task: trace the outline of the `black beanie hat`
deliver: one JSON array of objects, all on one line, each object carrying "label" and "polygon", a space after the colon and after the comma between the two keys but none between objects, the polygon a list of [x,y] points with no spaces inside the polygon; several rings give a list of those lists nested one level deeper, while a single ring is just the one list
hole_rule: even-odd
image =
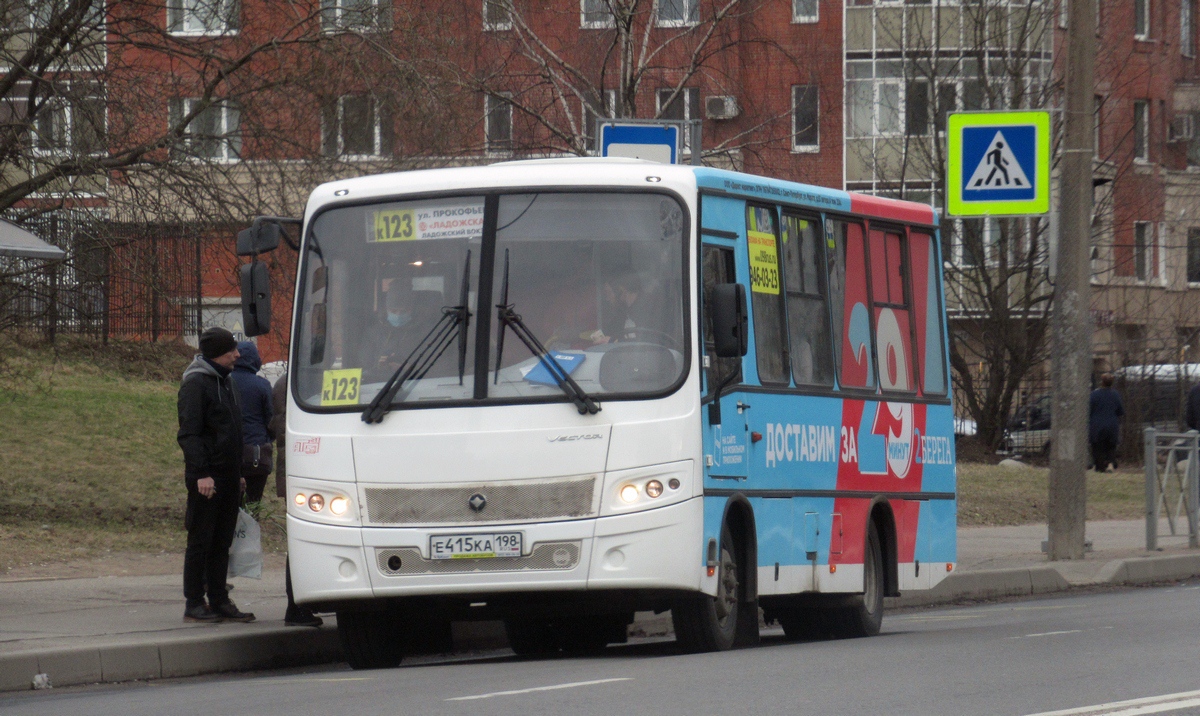
[{"label": "black beanie hat", "polygon": [[237,342],[231,332],[221,327],[210,327],[201,334],[199,341],[199,347],[203,356],[211,360],[230,352],[237,346]]}]

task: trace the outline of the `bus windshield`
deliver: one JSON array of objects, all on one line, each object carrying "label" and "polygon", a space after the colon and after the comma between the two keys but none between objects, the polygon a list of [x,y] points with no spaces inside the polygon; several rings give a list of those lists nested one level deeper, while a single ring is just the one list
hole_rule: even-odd
[{"label": "bus windshield", "polygon": [[[391,408],[433,402],[477,400],[526,401],[569,400],[545,361],[553,360],[592,398],[638,398],[663,393],[680,382],[685,366],[684,209],[675,198],[662,193],[545,192],[503,195],[495,203],[494,236],[485,237],[485,198],[479,195],[423,199],[339,207],[320,213],[311,223],[300,269],[302,280],[294,357],[297,401],[306,408],[360,408],[370,403],[393,375],[405,377],[391,401]],[[497,304],[509,305],[520,320],[523,336],[497,319]],[[479,355],[477,330],[486,329],[486,355]],[[487,281],[481,281],[480,270],[491,270]],[[471,317],[462,323],[464,305]],[[548,351],[540,358],[537,342]],[[474,378],[485,371],[486,382]]]}]

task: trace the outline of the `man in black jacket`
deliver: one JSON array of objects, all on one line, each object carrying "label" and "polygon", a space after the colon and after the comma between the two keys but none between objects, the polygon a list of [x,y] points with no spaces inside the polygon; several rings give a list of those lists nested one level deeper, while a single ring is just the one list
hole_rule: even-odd
[{"label": "man in black jacket", "polygon": [[185,622],[254,621],[254,614],[240,612],[229,598],[226,586],[229,552],[236,525],[242,482],[240,475],[242,455],[242,420],[230,372],[239,355],[233,334],[223,328],[213,327],[202,332],[199,342],[201,352],[183,374],[178,396],[179,442],[185,457],[185,481],[188,491],[186,522],[188,537],[184,568]]}]

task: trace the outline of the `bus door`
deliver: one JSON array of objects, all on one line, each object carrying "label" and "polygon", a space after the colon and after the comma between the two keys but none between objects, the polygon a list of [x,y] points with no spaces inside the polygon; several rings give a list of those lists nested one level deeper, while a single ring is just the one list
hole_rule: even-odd
[{"label": "bus door", "polygon": [[[710,307],[706,298],[703,308],[705,387],[705,401],[707,408],[703,421],[705,436],[705,473],[708,478],[719,481],[742,482],[748,477],[748,429],[746,413],[736,389],[742,381],[741,358],[717,358],[712,337],[712,319]],[[715,285],[736,282],[733,247],[704,243],[702,250],[702,278],[705,297],[710,296]],[[716,400],[715,395],[720,388],[721,396]]]}]

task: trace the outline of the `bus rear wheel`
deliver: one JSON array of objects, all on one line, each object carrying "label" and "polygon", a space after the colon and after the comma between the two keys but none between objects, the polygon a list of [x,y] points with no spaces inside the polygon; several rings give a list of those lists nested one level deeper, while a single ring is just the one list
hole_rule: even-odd
[{"label": "bus rear wheel", "polygon": [[831,610],[827,616],[834,635],[840,638],[857,638],[877,635],[881,629],[883,616],[884,576],[883,552],[880,539],[876,525],[873,521],[869,523],[867,539],[864,547],[864,592],[859,603],[852,606]]},{"label": "bus rear wheel", "polygon": [[365,669],[392,668],[399,665],[403,657],[403,640],[395,616],[388,612],[338,611],[337,616],[337,626],[343,653],[352,669],[358,670]]},{"label": "bus rear wheel", "polygon": [[733,647],[738,633],[738,626],[745,587],[739,578],[739,569],[731,531],[727,526],[722,529],[717,591],[716,597],[701,596],[681,598],[672,605],[672,618],[677,642],[685,651],[694,652],[724,651]]}]

